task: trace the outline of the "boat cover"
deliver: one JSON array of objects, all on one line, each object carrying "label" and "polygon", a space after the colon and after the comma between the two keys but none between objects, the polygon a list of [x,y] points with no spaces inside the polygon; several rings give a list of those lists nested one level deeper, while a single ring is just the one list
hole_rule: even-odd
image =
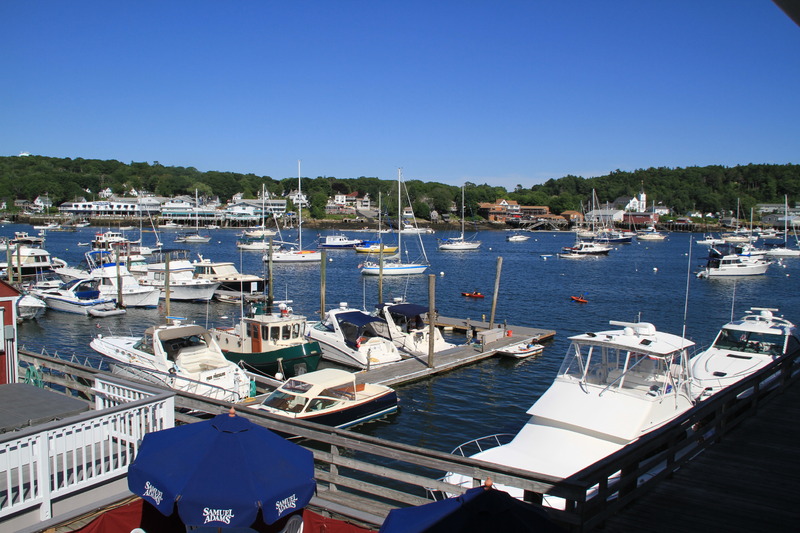
[{"label": "boat cover", "polygon": [[404,303],[391,306],[388,309],[389,313],[402,315],[407,317],[411,317],[423,314],[428,313],[428,308],[417,304]]}]

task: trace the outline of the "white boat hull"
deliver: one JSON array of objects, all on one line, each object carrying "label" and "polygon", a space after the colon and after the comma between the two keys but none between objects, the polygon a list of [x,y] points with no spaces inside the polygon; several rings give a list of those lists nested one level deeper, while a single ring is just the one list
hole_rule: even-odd
[{"label": "white boat hull", "polygon": [[[406,275],[423,274],[428,267],[428,265],[420,264],[393,263],[383,264],[383,276],[396,275]],[[365,275],[380,275],[380,268],[379,264],[367,263],[362,266],[361,273]]]}]

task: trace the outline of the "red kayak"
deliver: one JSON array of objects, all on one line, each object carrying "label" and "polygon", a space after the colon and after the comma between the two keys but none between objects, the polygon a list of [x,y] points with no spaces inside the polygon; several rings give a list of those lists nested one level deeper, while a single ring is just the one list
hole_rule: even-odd
[{"label": "red kayak", "polygon": [[477,292],[468,293],[466,292],[461,292],[462,296],[476,298],[484,298],[484,294]]},{"label": "red kayak", "polygon": [[582,295],[580,296],[571,296],[571,299],[576,302],[581,303],[586,303],[589,301]]}]

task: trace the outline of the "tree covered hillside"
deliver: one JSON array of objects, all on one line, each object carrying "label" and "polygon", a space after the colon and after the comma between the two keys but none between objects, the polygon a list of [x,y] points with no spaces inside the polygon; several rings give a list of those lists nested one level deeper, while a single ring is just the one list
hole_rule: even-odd
[{"label": "tree covered hillside", "polygon": [[[621,196],[634,196],[642,189],[647,193],[648,203],[659,203],[672,208],[678,213],[693,211],[716,212],[735,209],[738,201],[745,212],[758,203],[781,203],[787,194],[791,205],[800,198],[800,165],[749,164],[735,167],[711,166],[703,167],[639,169],[631,172],[618,170],[605,176],[586,178],[570,175],[527,188],[520,185],[513,191],[487,184],[466,183],[466,207],[468,213],[477,213],[477,204],[503,198],[514,200],[523,205],[548,206],[554,214],[587,206],[594,189],[601,203],[610,202]],[[133,189],[167,197],[184,194],[193,196],[195,190],[206,196],[218,196],[223,203],[239,192],[244,193],[245,198],[256,198],[264,183],[271,195],[279,197],[297,189],[297,177],[280,178],[218,171],[202,172],[192,167],[168,167],[157,163],[124,163],[114,160],[57,158],[41,156],[0,156],[0,197],[12,204],[15,199],[33,199],[46,191],[55,206],[79,198],[93,199],[101,189],[110,188],[118,195]],[[303,190],[311,201],[311,216],[322,218],[327,198],[335,194],[368,193],[375,204],[380,192],[390,213],[396,213],[396,177],[374,177],[342,178],[327,177],[303,178]],[[436,182],[413,180],[405,181],[416,215],[426,218],[432,209],[444,214],[454,205],[460,205],[460,187]]]}]

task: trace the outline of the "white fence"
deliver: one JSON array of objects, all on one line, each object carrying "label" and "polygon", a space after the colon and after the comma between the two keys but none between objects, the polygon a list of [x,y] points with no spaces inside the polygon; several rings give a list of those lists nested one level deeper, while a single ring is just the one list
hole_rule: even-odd
[{"label": "white fence", "polygon": [[29,513],[19,526],[30,520],[39,523],[53,518],[54,503],[126,476],[128,467],[136,455],[142,439],[146,433],[174,426],[174,394],[145,386],[133,385],[109,376],[96,376],[93,390],[95,395],[95,409],[79,415],[14,432],[0,435],[0,521]]}]

